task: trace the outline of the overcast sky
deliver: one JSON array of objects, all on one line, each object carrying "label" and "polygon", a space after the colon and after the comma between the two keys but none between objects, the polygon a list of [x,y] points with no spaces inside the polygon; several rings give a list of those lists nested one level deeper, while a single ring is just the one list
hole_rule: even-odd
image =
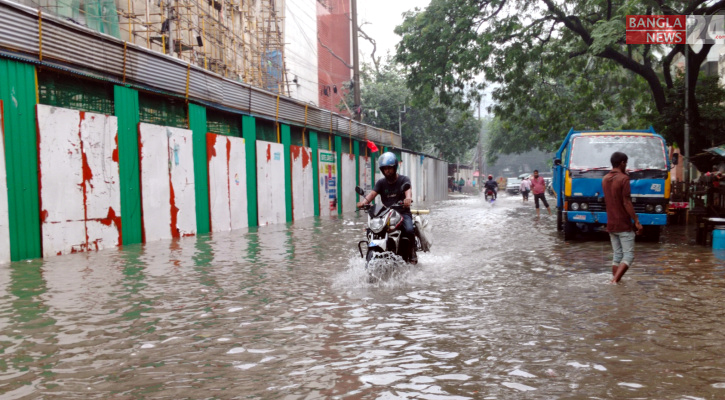
[{"label": "overcast sky", "polygon": [[[403,22],[402,14],[417,7],[425,10],[431,0],[357,0],[358,14],[358,24],[362,24],[362,30],[377,42],[376,56],[381,56],[383,61],[388,50],[392,56],[395,52],[395,46],[401,38],[392,31]],[[372,45],[364,39],[359,39],[361,63],[369,63],[372,49]],[[485,108],[490,105],[490,89],[485,89],[481,112],[482,116],[488,114]]]},{"label": "overcast sky", "polygon": [[[430,3],[430,0],[357,0],[358,16],[358,24],[367,23],[362,26],[362,30],[374,39],[377,43],[376,56],[381,56],[384,58],[386,51],[390,51],[391,55],[395,53],[395,46],[401,38],[393,32],[394,28],[403,22],[402,14],[408,10],[412,10],[416,7],[423,9]],[[364,39],[359,40],[360,52],[364,62],[369,62],[372,49],[372,45]]]}]

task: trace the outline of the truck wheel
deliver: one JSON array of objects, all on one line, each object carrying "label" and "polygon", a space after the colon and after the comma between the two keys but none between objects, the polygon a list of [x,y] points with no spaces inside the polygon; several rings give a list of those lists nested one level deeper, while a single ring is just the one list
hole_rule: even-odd
[{"label": "truck wheel", "polygon": [[575,222],[566,221],[565,220],[563,229],[564,233],[564,239],[567,241],[573,240],[576,236],[577,227]]},{"label": "truck wheel", "polygon": [[558,211],[557,209],[557,231],[562,231],[563,229],[563,211],[559,209]]}]

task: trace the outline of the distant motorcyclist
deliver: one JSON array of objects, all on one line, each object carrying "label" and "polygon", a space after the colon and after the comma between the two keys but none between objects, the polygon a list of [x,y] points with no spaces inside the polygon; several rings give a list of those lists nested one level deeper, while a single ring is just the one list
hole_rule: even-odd
[{"label": "distant motorcyclist", "polygon": [[491,190],[493,193],[493,199],[496,199],[497,197],[498,183],[494,180],[492,175],[488,175],[488,179],[484,184],[484,190]]},{"label": "distant motorcyclist", "polygon": [[[397,173],[398,163],[397,158],[393,152],[386,152],[381,155],[378,161],[378,166],[384,177],[377,181],[372,191],[368,192],[357,205],[358,208],[370,203],[379,193],[383,203],[386,207],[390,207],[401,201],[403,202],[403,208],[398,210],[403,218],[403,233],[409,240],[411,251],[410,262],[414,264],[417,262],[414,227],[410,206],[412,202],[412,185],[410,179],[406,176]],[[408,189],[403,191],[403,185],[408,183]]]}]

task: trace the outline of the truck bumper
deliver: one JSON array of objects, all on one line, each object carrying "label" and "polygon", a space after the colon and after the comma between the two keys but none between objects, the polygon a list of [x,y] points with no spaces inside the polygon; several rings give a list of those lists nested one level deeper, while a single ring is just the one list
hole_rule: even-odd
[{"label": "truck bumper", "polygon": [[[569,211],[564,212],[565,220],[571,222],[594,224],[607,224],[607,217],[606,212]],[[656,214],[638,213],[637,215],[641,224],[644,225],[666,225],[667,221],[667,214]]]}]

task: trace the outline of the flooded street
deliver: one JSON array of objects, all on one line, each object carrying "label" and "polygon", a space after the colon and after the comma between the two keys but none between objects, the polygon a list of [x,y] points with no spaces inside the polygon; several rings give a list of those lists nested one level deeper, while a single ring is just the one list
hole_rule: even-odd
[{"label": "flooded street", "polygon": [[567,242],[557,232],[555,214],[535,220],[533,201],[522,203],[519,196],[502,196],[493,207],[479,197],[457,196],[430,206],[434,238],[432,252],[419,254],[420,264],[385,282],[369,284],[355,243],[363,239],[365,215],[346,215],[341,219],[311,219],[284,225],[209,235],[0,266],[0,397],[4,399],[141,399],[337,399],[624,399],[725,399],[725,334],[723,329],[725,280],[725,262],[714,257],[710,248],[694,245],[694,231],[681,226],[668,227],[659,243],[637,243],[635,262],[619,285],[609,285],[611,250],[607,236]]}]

